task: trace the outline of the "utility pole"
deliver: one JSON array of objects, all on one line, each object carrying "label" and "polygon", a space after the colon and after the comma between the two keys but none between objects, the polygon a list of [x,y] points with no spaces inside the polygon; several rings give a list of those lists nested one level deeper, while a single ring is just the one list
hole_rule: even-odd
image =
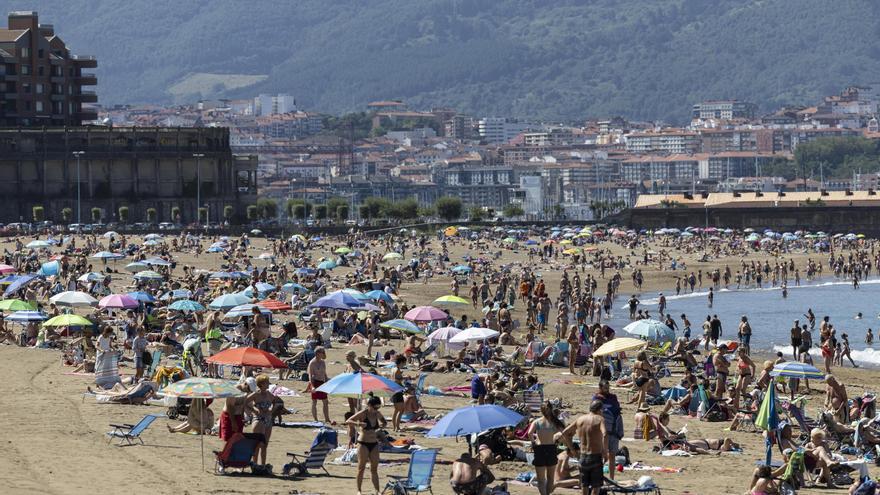
[{"label": "utility pole", "polygon": [[77,163],[77,222],[81,228],[82,223],[81,220],[81,197],[80,164],[80,160],[81,156],[86,152],[84,151],[75,151],[71,153],[76,157]]},{"label": "utility pole", "polygon": [[194,153],[192,156],[196,158],[197,166],[197,200],[196,198],[197,205],[196,212],[197,220],[197,224],[201,225],[201,219],[199,213],[201,207],[200,196],[200,187],[201,183],[200,170],[200,159],[206,155],[202,153]]}]

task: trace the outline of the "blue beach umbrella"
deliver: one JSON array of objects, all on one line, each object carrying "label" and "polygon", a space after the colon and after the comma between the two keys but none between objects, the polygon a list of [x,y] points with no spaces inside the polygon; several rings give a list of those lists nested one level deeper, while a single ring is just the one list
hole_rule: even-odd
[{"label": "blue beach umbrella", "polygon": [[309,306],[309,308],[320,308],[346,310],[359,309],[365,306],[363,302],[346,293],[338,291],[320,298]]},{"label": "blue beach umbrella", "polygon": [[207,306],[211,309],[220,310],[231,309],[237,306],[251,302],[249,298],[242,294],[237,293],[235,294],[225,294],[217,297]]},{"label": "blue beach umbrella", "polygon": [[22,275],[17,279],[10,284],[4,292],[4,298],[8,298],[10,296],[14,294],[19,290],[38,277],[38,275]]},{"label": "blue beach umbrella", "polygon": [[824,379],[825,376],[823,372],[813,366],[804,363],[796,362],[784,362],[774,366],[769,375],[776,377],[779,376],[784,377],[804,379],[815,379],[819,380]]},{"label": "blue beach umbrella", "polygon": [[335,269],[337,265],[334,261],[330,260],[325,260],[317,265],[318,270],[330,270]]},{"label": "blue beach umbrella", "polygon": [[5,316],[5,321],[22,322],[29,322],[44,321],[48,319],[48,317],[45,313],[38,311],[33,311],[23,310],[21,311],[17,311],[6,317]]},{"label": "blue beach umbrella", "polygon": [[389,304],[394,304],[394,299],[390,295],[385,292],[381,290],[373,290],[363,294],[371,300],[377,301],[382,300]]},{"label": "blue beach umbrella", "polygon": [[271,317],[272,313],[269,309],[253,304],[244,304],[234,307],[225,314],[224,318],[247,316],[253,315],[253,308],[258,308],[262,314],[266,315]]},{"label": "blue beach umbrella", "polygon": [[417,325],[407,320],[403,319],[394,319],[392,320],[386,321],[379,324],[380,327],[398,330],[404,332],[412,334],[421,334],[425,332]]},{"label": "blue beach umbrella", "polygon": [[479,405],[475,406],[467,406],[456,409],[443,416],[433,428],[425,435],[430,438],[449,437],[479,433],[492,429],[516,425],[523,421],[523,416],[507,408],[495,405]]},{"label": "blue beach umbrella", "polygon": [[300,284],[296,283],[286,283],[281,287],[281,291],[283,292],[292,294],[296,292],[306,293],[310,291],[305,287]]},{"label": "blue beach umbrella", "polygon": [[665,324],[657,320],[648,319],[634,321],[623,328],[623,330],[630,334],[638,336],[650,341],[658,342],[667,341],[671,341],[675,339],[675,334],[673,330]]},{"label": "blue beach umbrella", "polygon": [[688,391],[686,388],[679,386],[675,386],[670,388],[664,389],[661,394],[664,399],[669,400],[678,400],[687,395]]},{"label": "blue beach umbrella", "polygon": [[175,301],[168,308],[176,311],[189,312],[205,311],[205,307],[201,304],[195,301],[184,299]]},{"label": "blue beach umbrella", "polygon": [[187,299],[191,298],[193,294],[191,290],[185,289],[177,289],[167,292],[159,298],[164,301],[170,300]]},{"label": "blue beach umbrella", "polygon": [[155,303],[156,299],[153,295],[146,292],[140,291],[134,291],[136,292],[131,292],[126,295],[140,302],[147,303]]},{"label": "blue beach umbrella", "polygon": [[455,273],[469,273],[473,270],[468,266],[466,265],[459,265],[454,267],[451,271]]},{"label": "blue beach umbrella", "polygon": [[312,268],[303,267],[296,270],[296,274],[301,275],[312,276],[317,274],[317,270],[316,270]]},{"label": "blue beach umbrella", "polygon": [[327,393],[329,395],[357,398],[369,393],[376,395],[390,396],[398,392],[403,391],[403,387],[397,383],[381,376],[369,373],[360,372],[356,373],[343,373],[336,376],[327,382],[318,387],[316,391]]}]

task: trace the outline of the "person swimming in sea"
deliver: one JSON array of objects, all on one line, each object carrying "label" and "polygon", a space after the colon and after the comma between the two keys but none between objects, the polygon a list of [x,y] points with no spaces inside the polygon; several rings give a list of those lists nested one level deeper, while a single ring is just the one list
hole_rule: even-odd
[{"label": "person swimming in sea", "polygon": [[865,340],[865,344],[870,346],[873,344],[874,336],[871,328],[868,328],[866,333]]},{"label": "person swimming in sea", "polygon": [[856,320],[859,320],[863,318],[863,316],[861,312],[858,312],[856,316],[855,317]]}]

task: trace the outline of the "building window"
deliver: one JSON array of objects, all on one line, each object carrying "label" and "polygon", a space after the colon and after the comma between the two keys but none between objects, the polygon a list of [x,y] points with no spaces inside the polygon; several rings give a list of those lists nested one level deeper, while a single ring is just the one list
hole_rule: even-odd
[{"label": "building window", "polygon": [[35,104],[35,108],[37,112],[42,112],[43,110],[43,102],[41,101],[36,101]]},{"label": "building window", "polygon": [[36,85],[36,94],[43,94],[44,90],[43,85],[44,84],[38,83]]},{"label": "building window", "polygon": [[23,93],[28,94],[32,93],[31,92],[31,87],[30,83],[22,83],[22,89]]},{"label": "building window", "polygon": [[26,58],[30,56],[30,52],[28,47],[23,47],[20,52],[22,58]]},{"label": "building window", "polygon": [[44,66],[38,66],[38,75],[40,76],[44,76],[44,72],[45,68]]},{"label": "building window", "polygon": [[44,50],[42,49],[38,49],[38,58],[41,58],[41,60],[44,56]]},{"label": "building window", "polygon": [[30,73],[30,66],[28,65],[24,65],[24,63],[21,67],[21,74],[24,75],[29,75]]},{"label": "building window", "polygon": [[25,101],[25,109],[26,111],[30,111],[31,109],[31,102],[29,101]]}]

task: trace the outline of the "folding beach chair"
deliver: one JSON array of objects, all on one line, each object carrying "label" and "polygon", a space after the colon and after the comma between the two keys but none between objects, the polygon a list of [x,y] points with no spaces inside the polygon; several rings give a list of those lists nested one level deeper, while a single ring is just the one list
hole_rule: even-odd
[{"label": "folding beach chair", "polygon": [[418,363],[421,364],[424,359],[431,354],[436,351],[437,347],[437,343],[433,343],[419,353],[411,357]]},{"label": "folding beach chair", "polygon": [[126,424],[110,424],[113,430],[107,433],[109,437],[108,443],[112,442],[113,438],[120,438],[119,445],[124,445],[127,441],[127,445],[136,445],[132,440],[137,440],[143,445],[144,443],[140,435],[147,429],[158,416],[152,414],[148,414],[140,421],[136,425]]},{"label": "folding beach chair", "polygon": [[309,470],[315,470],[319,469],[323,470],[326,475],[330,475],[324,466],[324,463],[329,452],[336,448],[338,444],[337,437],[337,433],[334,429],[321,428],[318,432],[309,451],[304,455],[287,452],[287,455],[293,458],[292,461],[284,465],[283,470],[283,474],[290,474],[293,469],[296,469],[298,475],[305,476],[310,475]]},{"label": "folding beach chair", "polygon": [[162,350],[154,350],[151,355],[152,360],[150,366],[144,371],[144,376],[151,377],[155,372],[159,365],[159,363],[163,354]]},{"label": "folding beach chair", "polygon": [[416,383],[415,388],[415,398],[420,401],[421,396],[424,391],[426,379],[428,375],[427,373],[421,373]]},{"label": "folding beach chair", "polygon": [[214,451],[216,462],[216,472],[220,474],[224,473],[228,468],[240,469],[251,468],[253,473],[253,460],[254,454],[261,442],[259,435],[249,434],[235,433],[227,441],[222,451]]},{"label": "folding beach chair", "polygon": [[544,399],[543,387],[539,387],[535,390],[525,390],[520,393],[521,402],[525,404],[528,410],[532,412],[540,412]]},{"label": "folding beach chair", "polygon": [[801,436],[806,435],[806,438],[809,438],[809,434],[812,429],[818,426],[818,422],[806,417],[803,411],[803,409],[795,404],[796,401],[781,401],[781,406],[788,414],[790,419],[794,419],[798,426],[801,432]]},{"label": "folding beach chair", "polygon": [[383,490],[383,494],[390,489],[396,495],[400,493],[405,494],[422,492],[427,491],[432,494],[431,481],[438,451],[437,449],[425,449],[413,451],[411,455],[408,473],[406,477],[394,476],[389,476],[394,480],[388,482]]},{"label": "folding beach chair", "polygon": [[603,487],[602,486],[603,493],[612,494],[641,494],[662,495],[660,488],[655,485],[650,487],[631,487],[623,486],[606,477],[604,479],[605,483]]}]

